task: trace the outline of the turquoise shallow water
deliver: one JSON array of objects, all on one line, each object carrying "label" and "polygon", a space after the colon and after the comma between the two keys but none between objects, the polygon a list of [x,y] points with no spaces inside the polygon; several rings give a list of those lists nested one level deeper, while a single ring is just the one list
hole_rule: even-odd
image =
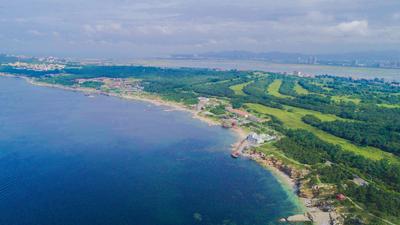
[{"label": "turquoise shallow water", "polygon": [[121,225],[126,224],[149,225],[228,224],[274,224],[278,218],[291,214],[297,209],[291,200],[292,196],[286,192],[272,175],[253,162],[245,159],[234,160],[229,157],[229,146],[234,140],[233,134],[219,127],[212,127],[191,118],[189,114],[182,112],[168,112],[162,107],[153,106],[146,103],[127,101],[111,97],[99,96],[89,98],[80,93],[48,88],[33,86],[20,79],[0,77],[0,184],[0,224],[15,225]]}]

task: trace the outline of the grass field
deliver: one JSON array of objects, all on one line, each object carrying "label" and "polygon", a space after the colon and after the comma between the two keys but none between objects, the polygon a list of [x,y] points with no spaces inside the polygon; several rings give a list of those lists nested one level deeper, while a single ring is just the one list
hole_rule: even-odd
[{"label": "grass field", "polygon": [[301,95],[305,95],[309,94],[309,91],[305,89],[300,85],[298,83],[297,81],[294,87],[294,90],[296,93]]},{"label": "grass field", "polygon": [[234,91],[236,95],[240,95],[243,96],[247,95],[243,92],[243,88],[249,84],[253,82],[254,81],[248,81],[250,82],[235,85],[231,86],[230,85],[230,89]]},{"label": "grass field", "polygon": [[316,82],[312,82],[312,84],[318,86],[327,91],[330,91],[334,89],[325,86],[324,84]]},{"label": "grass field", "polygon": [[347,102],[352,102],[356,104],[359,104],[361,101],[361,99],[356,98],[352,98],[348,96],[332,96],[331,99],[336,102],[342,102],[340,101]]},{"label": "grass field", "polygon": [[258,104],[249,104],[251,103],[245,105],[255,111],[263,114],[272,115],[276,117],[283,122],[286,127],[294,129],[304,129],[309,131],[313,133],[318,137],[325,141],[330,143],[339,145],[345,150],[353,152],[363,156],[374,160],[387,159],[398,162],[398,158],[389,153],[383,151],[377,148],[371,147],[361,147],[353,144],[347,140],[330,134],[303,122],[301,118],[306,114],[312,114],[317,117],[324,121],[329,121],[334,120],[335,116],[298,108],[290,107],[291,108],[290,112],[286,110],[268,107]]},{"label": "grass field", "polygon": [[400,104],[378,104],[378,106],[388,108],[400,108]]},{"label": "grass field", "polygon": [[320,119],[322,121],[326,122],[338,120],[349,120],[347,119],[341,118],[333,114],[326,114],[316,111],[301,108],[289,106],[284,106],[285,109],[289,112],[297,114],[302,116],[309,115],[313,115]]},{"label": "grass field", "polygon": [[302,164],[292,159],[285,156],[282,151],[281,151],[274,146],[272,142],[268,143],[256,148],[256,150],[264,153],[268,155],[274,155],[275,158],[277,158],[283,162],[284,162],[284,164],[293,166],[298,169],[302,169],[309,168],[309,166],[304,164]]},{"label": "grass field", "polygon": [[284,95],[279,92],[279,89],[282,83],[282,80],[278,79],[276,79],[268,86],[267,90],[268,94],[272,95],[279,98],[293,98],[292,96]]}]

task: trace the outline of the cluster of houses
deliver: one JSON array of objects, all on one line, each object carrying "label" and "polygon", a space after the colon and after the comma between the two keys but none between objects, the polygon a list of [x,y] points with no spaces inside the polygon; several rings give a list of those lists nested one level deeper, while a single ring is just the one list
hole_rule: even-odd
[{"label": "cluster of houses", "polygon": [[13,67],[16,69],[23,69],[35,71],[48,71],[61,70],[65,68],[65,65],[59,64],[52,64],[42,63],[38,64],[34,63],[14,62],[16,63],[9,63],[8,65]]},{"label": "cluster of houses", "polygon": [[229,107],[225,107],[225,110],[228,112],[232,113],[234,116],[228,117],[223,120],[222,126],[225,128],[233,128],[237,126],[238,125],[242,125],[247,124],[252,122],[259,123],[265,122],[265,119],[259,118],[245,111],[237,109],[232,109],[234,108],[227,106]]},{"label": "cluster of houses", "polygon": [[234,114],[238,118],[243,118],[251,122],[261,123],[265,121],[266,120],[257,117],[245,111],[237,109],[233,109],[232,107],[228,106],[224,108],[229,112]]},{"label": "cluster of houses", "polygon": [[107,88],[112,89],[118,89],[125,92],[139,92],[143,91],[143,87],[140,85],[140,81],[132,79],[113,78],[101,77],[97,77],[99,78],[83,79],[78,79],[74,80],[79,84],[82,84],[89,81],[100,82],[104,84]]},{"label": "cluster of houses", "polygon": [[201,111],[204,110],[209,103],[210,101],[210,99],[205,97],[198,97],[198,104],[195,106],[197,111]]},{"label": "cluster of houses", "polygon": [[[238,109],[234,109],[230,106],[228,106],[224,109],[231,114],[229,115],[224,115],[225,118],[222,121],[222,126],[225,128],[235,128],[236,126],[246,124],[251,122],[260,123],[265,122],[265,119],[259,118],[255,116],[248,112]],[[246,140],[248,144],[253,145],[259,145],[276,139],[277,137],[273,135],[265,134],[259,134],[252,132],[247,136]],[[195,110],[200,111],[198,112],[204,111],[208,107],[216,106],[220,104],[220,102],[204,97],[199,97],[197,104],[193,106]]]}]

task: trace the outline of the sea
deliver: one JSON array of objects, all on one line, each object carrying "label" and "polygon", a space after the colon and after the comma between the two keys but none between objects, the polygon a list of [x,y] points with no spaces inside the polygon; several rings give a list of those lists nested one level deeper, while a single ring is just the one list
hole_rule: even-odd
[{"label": "sea", "polygon": [[100,95],[89,97],[82,93],[32,85],[22,79],[0,76],[0,224],[9,225],[198,225],[245,225],[278,224],[277,219],[301,212],[301,208],[296,201],[296,196],[268,171],[249,159],[234,159],[230,157],[230,145],[236,141],[234,133],[217,126],[211,126],[194,118],[187,112],[170,110],[166,107],[156,106],[145,102],[131,101]]},{"label": "sea", "polygon": [[131,63],[135,65],[141,65],[165,67],[174,67],[178,68],[182,67],[197,68],[204,68],[226,70],[230,70],[234,69],[241,70],[273,72],[286,73],[291,74],[296,71],[306,75],[330,75],[344,77],[351,77],[357,79],[372,79],[376,78],[383,79],[388,82],[396,81],[400,83],[400,69],[382,68],[355,67],[347,66],[316,65],[300,64],[293,64],[273,63],[261,60],[239,60],[217,59],[142,59],[140,60],[128,61],[124,63]]}]

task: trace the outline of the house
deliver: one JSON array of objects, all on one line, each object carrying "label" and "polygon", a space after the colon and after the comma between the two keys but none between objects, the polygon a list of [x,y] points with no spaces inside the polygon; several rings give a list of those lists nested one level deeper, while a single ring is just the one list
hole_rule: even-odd
[{"label": "house", "polygon": [[196,106],[196,110],[199,111],[204,110],[207,105],[209,101],[209,99],[205,97],[198,97],[198,104]]},{"label": "house", "polygon": [[248,112],[237,109],[233,109],[232,107],[226,107],[225,109],[230,112],[236,114],[238,116],[242,117],[247,118],[249,117],[249,113]]},{"label": "house", "polygon": [[238,122],[236,120],[232,119],[226,119],[222,121],[222,127],[225,128],[232,128],[236,127]]},{"label": "house", "polygon": [[336,197],[337,200],[342,201],[346,200],[346,196],[345,195],[340,193],[341,194],[337,194]]}]

